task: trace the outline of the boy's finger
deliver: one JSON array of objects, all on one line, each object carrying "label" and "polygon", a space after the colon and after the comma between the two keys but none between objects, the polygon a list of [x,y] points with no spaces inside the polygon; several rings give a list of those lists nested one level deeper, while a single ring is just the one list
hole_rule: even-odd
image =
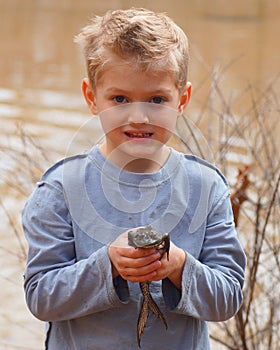
[{"label": "boy's finger", "polygon": [[157,260],[150,264],[139,268],[129,267],[122,269],[122,275],[124,275],[126,279],[137,281],[144,280],[152,279],[156,274],[156,270],[161,266],[161,264],[159,260]]}]

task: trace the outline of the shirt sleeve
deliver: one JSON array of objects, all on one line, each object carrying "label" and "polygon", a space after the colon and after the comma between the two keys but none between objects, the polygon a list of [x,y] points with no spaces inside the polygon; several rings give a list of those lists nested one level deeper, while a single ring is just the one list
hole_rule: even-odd
[{"label": "shirt sleeve", "polygon": [[107,251],[107,246],[103,246],[84,259],[77,262],[75,251],[75,240],[70,215],[61,189],[50,183],[42,182],[29,199],[24,209],[22,218],[25,234],[29,244],[28,259],[24,279],[24,285],[27,304],[31,312],[38,318],[45,321],[58,321],[76,318],[118,306],[122,303],[115,290],[111,272],[111,266]]},{"label": "shirt sleeve", "polygon": [[211,209],[208,214],[205,226],[205,234],[199,258],[196,258],[186,251],[187,255],[182,277],[182,288],[180,291],[168,280],[163,280],[163,295],[168,309],[176,313],[188,315],[201,320],[212,321],[223,321],[228,319],[234,315],[239,309],[242,303],[242,291],[246,261],[245,255],[237,236],[233,220],[232,210],[229,195],[229,191],[223,182],[218,193],[219,197],[216,198]]}]

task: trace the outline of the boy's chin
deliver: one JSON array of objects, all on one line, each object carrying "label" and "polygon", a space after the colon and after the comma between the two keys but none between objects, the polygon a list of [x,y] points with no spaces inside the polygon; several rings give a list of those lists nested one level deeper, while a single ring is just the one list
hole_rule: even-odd
[{"label": "boy's chin", "polygon": [[139,147],[141,146],[135,147],[130,146],[128,147],[124,145],[123,147],[119,147],[117,153],[117,159],[115,158],[116,163],[124,169],[137,172],[153,172],[158,170],[165,163],[167,158],[168,158],[169,152],[164,152],[164,150],[167,150],[167,147]]},{"label": "boy's chin", "polygon": [[129,158],[135,159],[133,160],[142,159],[153,160],[158,157],[158,153],[159,154],[162,152],[163,146],[159,147],[154,145],[132,145],[131,143],[122,146],[118,149]]}]

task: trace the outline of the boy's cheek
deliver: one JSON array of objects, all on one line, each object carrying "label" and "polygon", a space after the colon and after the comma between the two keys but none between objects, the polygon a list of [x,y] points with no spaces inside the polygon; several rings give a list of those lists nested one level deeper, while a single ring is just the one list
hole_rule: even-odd
[{"label": "boy's cheek", "polygon": [[102,116],[104,117],[100,117],[100,121],[102,126],[102,128],[105,134],[108,134],[114,131],[124,125],[126,125],[126,123],[122,120],[118,120],[112,116],[112,118],[105,116],[107,117]]},{"label": "boy's cheek", "polygon": [[99,115],[100,121],[103,129],[105,133],[111,132],[115,129],[127,124],[127,116],[126,114],[122,112],[122,108],[120,106],[116,106],[118,107],[109,108],[100,112]]}]

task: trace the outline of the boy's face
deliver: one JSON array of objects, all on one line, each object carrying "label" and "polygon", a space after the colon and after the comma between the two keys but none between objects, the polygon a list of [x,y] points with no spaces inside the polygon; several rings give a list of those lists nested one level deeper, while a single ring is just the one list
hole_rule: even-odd
[{"label": "boy's face", "polygon": [[122,159],[124,163],[140,159],[142,160],[164,162],[167,150],[164,146],[170,138],[175,130],[177,117],[182,114],[189,100],[191,91],[191,84],[187,85],[184,93],[180,96],[173,77],[165,72],[144,72],[134,67],[133,63],[129,63],[115,57],[114,61],[107,63],[98,78],[94,92],[86,78],[83,82],[83,90],[85,98],[93,114],[98,114],[105,134],[105,142],[100,146],[104,155],[113,159]]}]

